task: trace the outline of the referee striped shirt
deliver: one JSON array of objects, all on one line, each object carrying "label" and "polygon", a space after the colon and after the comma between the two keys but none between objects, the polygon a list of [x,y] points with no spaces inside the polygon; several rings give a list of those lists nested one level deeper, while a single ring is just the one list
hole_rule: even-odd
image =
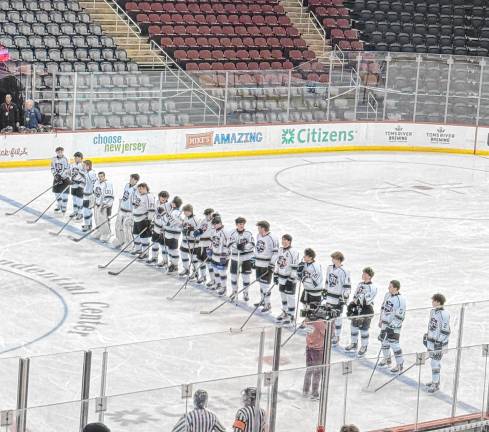
[{"label": "referee striped shirt", "polygon": [[202,409],[197,408],[182,416],[172,430],[172,432],[225,432],[225,429],[217,418],[217,416],[212,412],[204,408]]},{"label": "referee striped shirt", "polygon": [[237,411],[235,420],[233,426],[233,432],[265,432],[265,411],[260,408],[259,418],[256,414],[256,408],[253,406],[245,406]]}]

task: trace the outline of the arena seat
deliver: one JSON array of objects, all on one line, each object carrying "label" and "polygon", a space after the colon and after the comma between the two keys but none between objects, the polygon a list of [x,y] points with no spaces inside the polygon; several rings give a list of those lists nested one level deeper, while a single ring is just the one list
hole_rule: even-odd
[{"label": "arena seat", "polygon": [[[135,2],[118,2],[138,23],[147,34],[164,48],[182,67],[194,70],[202,64],[205,69],[208,62],[213,70],[218,70],[220,66],[229,70],[236,67],[236,63],[247,63],[252,60],[264,63],[271,60],[268,50],[274,48],[284,50],[280,59],[274,58],[276,67],[286,68],[285,61],[291,61],[296,66],[311,58],[311,52],[297,30],[292,24],[278,0],[256,1],[245,0],[216,2],[174,2],[167,0],[163,1]],[[231,58],[221,54],[229,48],[228,54],[237,51],[247,51]],[[199,51],[199,55],[195,55],[194,50]],[[200,53],[205,50],[203,58]],[[298,55],[295,51],[304,52]],[[290,50],[294,50],[291,56]],[[207,51],[211,52],[210,57]]]}]

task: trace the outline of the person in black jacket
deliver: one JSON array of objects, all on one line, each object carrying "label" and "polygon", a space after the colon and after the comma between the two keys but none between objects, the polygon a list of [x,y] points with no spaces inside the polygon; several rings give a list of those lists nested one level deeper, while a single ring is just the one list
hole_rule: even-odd
[{"label": "person in black jacket", "polygon": [[12,102],[12,97],[9,93],[5,97],[5,102],[0,105],[0,130],[4,130],[6,128],[12,128],[11,132],[12,131],[17,131],[19,126],[19,112],[18,108],[16,104]]}]

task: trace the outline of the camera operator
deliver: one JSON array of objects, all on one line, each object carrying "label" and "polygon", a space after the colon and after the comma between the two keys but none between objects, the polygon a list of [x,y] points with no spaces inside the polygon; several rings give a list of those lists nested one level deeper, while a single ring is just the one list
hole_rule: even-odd
[{"label": "camera operator", "polygon": [[5,97],[5,101],[1,104],[0,109],[0,130],[3,132],[13,132],[18,130],[19,124],[19,112],[18,108],[16,104],[12,102],[12,97],[9,93]]},{"label": "camera operator", "polygon": [[324,319],[327,313],[323,307],[319,307],[315,310],[311,309],[307,311],[307,317],[304,323],[306,327],[307,334],[306,341],[306,363],[307,369],[304,377],[303,390],[303,397],[309,397],[314,400],[319,399],[319,387],[321,379],[323,357],[324,351],[324,342],[326,327]]}]

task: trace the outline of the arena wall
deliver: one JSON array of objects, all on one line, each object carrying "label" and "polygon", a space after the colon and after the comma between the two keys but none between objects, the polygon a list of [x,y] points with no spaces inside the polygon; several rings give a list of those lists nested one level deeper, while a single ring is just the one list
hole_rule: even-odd
[{"label": "arena wall", "polygon": [[207,158],[328,152],[343,151],[406,151],[469,154],[489,154],[489,128],[453,125],[383,122],[369,122],[339,123],[327,123],[233,126],[197,128],[182,128],[115,130],[95,130],[83,132],[62,132],[39,134],[13,134],[0,136],[0,168],[47,166],[57,146],[65,147],[65,154],[70,156],[77,150],[97,163],[150,161],[178,159]]}]

